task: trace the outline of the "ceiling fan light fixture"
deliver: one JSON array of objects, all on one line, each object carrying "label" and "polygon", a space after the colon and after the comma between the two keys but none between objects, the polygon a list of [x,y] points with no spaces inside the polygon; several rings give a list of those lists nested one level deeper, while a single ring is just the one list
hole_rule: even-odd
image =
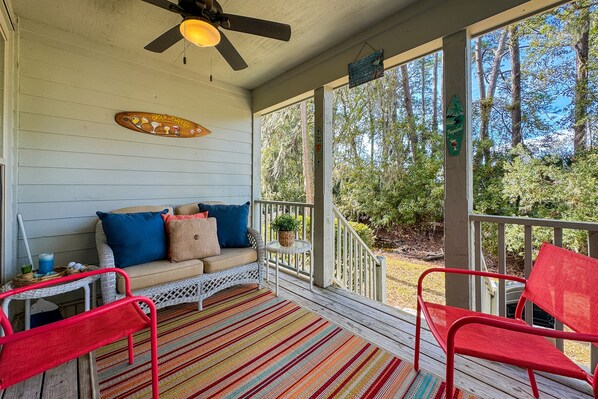
[{"label": "ceiling fan light fixture", "polygon": [[180,23],[180,31],[184,38],[190,42],[200,47],[211,47],[215,46],[220,42],[221,36],[217,28],[208,22],[195,18],[189,18]]}]

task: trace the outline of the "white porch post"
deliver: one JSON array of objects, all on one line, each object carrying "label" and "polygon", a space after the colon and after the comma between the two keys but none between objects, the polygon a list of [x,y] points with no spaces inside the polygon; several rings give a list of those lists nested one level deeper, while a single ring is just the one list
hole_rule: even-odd
[{"label": "white porch post", "polygon": [[315,131],[314,140],[314,206],[313,219],[314,233],[313,252],[314,282],[317,286],[326,287],[332,284],[332,274],[334,258],[334,250],[332,198],[332,143],[333,139],[332,120],[332,111],[333,95],[332,88],[325,86],[316,89],[314,93],[314,101],[315,105],[314,120]]},{"label": "white porch post", "polygon": [[254,201],[261,199],[261,114],[254,114],[252,124],[252,190],[251,194],[252,212],[250,225],[259,230],[260,230],[260,219],[259,210],[262,208],[257,206]]},{"label": "white porch post", "polygon": [[[471,256],[470,239],[470,224],[467,218],[472,210],[473,195],[472,188],[472,170],[471,157],[472,149],[470,95],[470,35],[465,29],[443,38],[444,92],[444,116],[446,116],[446,108],[454,94],[459,97],[464,108],[465,116],[464,135],[460,153],[449,157],[445,139],[445,162],[444,167],[445,191],[444,231],[445,241],[445,266],[452,268],[469,269]],[[447,275],[445,282],[447,304],[463,308],[471,308],[472,295],[470,279],[452,275]],[[444,130],[446,135],[446,125]]]}]

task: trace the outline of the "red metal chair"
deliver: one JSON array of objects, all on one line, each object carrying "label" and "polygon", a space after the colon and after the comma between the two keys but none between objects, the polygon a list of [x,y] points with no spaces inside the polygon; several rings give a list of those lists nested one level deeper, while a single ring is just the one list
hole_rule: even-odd
[{"label": "red metal chair", "polygon": [[[120,269],[110,268],[86,272],[11,290],[0,294],[0,301],[12,295],[35,289],[68,282],[93,275],[112,272],[121,274],[125,280],[126,294],[124,298],[60,321],[22,332],[14,332],[6,315],[0,310],[0,324],[5,334],[0,340],[0,390],[12,385],[120,339],[128,337],[129,365],[134,362],[133,341],[132,334],[146,328],[150,329],[152,384],[153,399],[159,397],[158,386],[157,329],[155,304],[149,299],[141,296],[132,296],[128,276]],[[149,307],[149,316],[140,309],[139,301]]]},{"label": "red metal chair", "polygon": [[[456,269],[433,268],[426,271],[419,277],[414,368],[419,371],[421,312],[423,312],[432,333],[447,356],[446,373],[446,398],[453,398],[454,359],[455,353],[515,365],[527,369],[533,394],[538,399],[539,394],[533,370],[547,372],[584,380],[592,385],[594,398],[598,398],[598,365],[592,376],[563,354],[544,337],[549,337],[588,342],[598,346],[598,260],[544,243],[541,248],[528,280],[500,274]],[[427,275],[437,272],[490,277],[516,281],[526,284],[517,306],[515,320],[423,301],[422,284]],[[527,299],[571,328],[575,332],[565,332],[529,326],[521,317]]]}]

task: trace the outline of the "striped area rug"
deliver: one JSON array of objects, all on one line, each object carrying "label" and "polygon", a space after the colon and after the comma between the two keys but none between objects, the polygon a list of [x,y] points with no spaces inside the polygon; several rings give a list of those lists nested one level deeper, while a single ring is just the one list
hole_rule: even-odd
[{"label": "striped area rug", "polygon": [[[216,295],[205,302],[205,310],[199,313],[193,304],[176,306],[159,311],[159,353],[160,397],[164,399],[195,398],[375,398],[436,399],[445,398],[444,383],[430,374],[415,372],[411,364],[398,358],[290,301],[275,296],[268,289],[256,290],[256,286],[240,286]],[[151,394],[149,360],[149,333],[143,332],[135,336],[135,365],[128,365],[126,339],[100,349],[96,353],[98,373],[102,398],[149,398]],[[454,398],[476,398],[458,391]]]}]

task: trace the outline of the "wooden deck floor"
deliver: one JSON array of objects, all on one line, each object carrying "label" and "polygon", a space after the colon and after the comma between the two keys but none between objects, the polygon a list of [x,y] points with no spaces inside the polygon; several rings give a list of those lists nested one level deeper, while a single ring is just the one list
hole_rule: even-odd
[{"label": "wooden deck floor", "polygon": [[[399,357],[410,362],[413,361],[415,322],[415,316],[386,305],[371,301],[338,288],[323,289],[316,287],[310,292],[309,283],[281,272],[279,296],[291,300]],[[99,396],[93,354],[65,364],[0,392],[0,399],[27,398],[37,399],[70,398],[92,399]],[[507,399],[511,398],[532,399],[526,372],[518,368],[473,358],[457,357],[455,383],[461,388],[482,398],[493,399]],[[592,399],[591,391],[588,384],[579,381],[550,376],[538,375],[537,379],[542,399]],[[443,378],[445,371],[445,356],[427,329],[422,335],[421,367],[426,370]]]},{"label": "wooden deck floor", "polygon": [[27,380],[12,386],[0,392],[0,399],[69,399],[94,399],[98,398],[98,393],[97,380],[94,378],[95,374],[95,359],[92,352],[79,358],[61,365],[44,373],[39,374]]},{"label": "wooden deck floor", "polygon": [[[280,272],[280,296],[289,299],[403,359],[413,363],[415,324],[415,316],[402,311],[358,296],[339,288],[323,289],[316,287],[310,292],[309,283]],[[534,399],[528,383],[527,372],[519,368],[473,358],[459,356],[456,360],[455,382],[457,386],[482,398],[506,399],[511,398]],[[541,399],[592,399],[590,385],[581,381],[536,374]],[[422,334],[421,363],[422,368],[444,379],[445,367],[445,354],[439,347],[430,332],[427,330]]]}]

